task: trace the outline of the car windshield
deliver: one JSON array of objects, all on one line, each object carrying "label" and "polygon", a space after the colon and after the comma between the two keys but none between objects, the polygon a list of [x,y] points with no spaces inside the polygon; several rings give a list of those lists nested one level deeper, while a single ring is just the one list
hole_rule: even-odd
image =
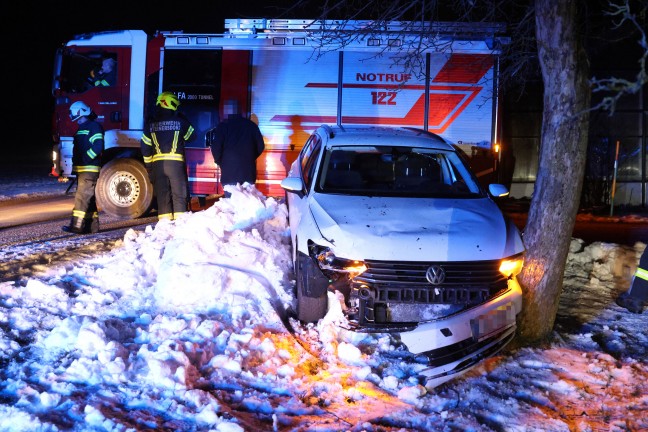
[{"label": "car windshield", "polygon": [[315,187],[319,193],[342,193],[352,195],[391,196],[406,196],[459,197],[463,198],[481,196],[482,192],[473,175],[456,152],[445,150],[396,146],[341,146],[329,148],[324,154]]}]

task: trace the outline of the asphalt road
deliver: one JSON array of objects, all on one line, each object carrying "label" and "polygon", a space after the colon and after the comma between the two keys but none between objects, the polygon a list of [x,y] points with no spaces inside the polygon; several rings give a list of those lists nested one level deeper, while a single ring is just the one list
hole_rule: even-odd
[{"label": "asphalt road", "polygon": [[[34,243],[53,242],[80,237],[76,234],[63,232],[62,227],[69,224],[74,201],[74,195],[53,195],[51,196],[4,201],[0,201],[0,248]],[[155,215],[129,220],[121,219],[99,212],[100,233],[80,236],[90,240],[95,237],[100,238],[121,237],[128,228],[157,223],[157,219]]]},{"label": "asphalt road", "polygon": [[[74,194],[61,194],[0,201],[0,248],[10,245],[25,244],[32,242],[44,242],[49,239],[56,240],[78,237],[77,234],[62,232],[62,226],[69,224],[74,202]],[[103,238],[119,237],[129,228],[148,225],[157,223],[157,216],[154,210],[150,215],[134,219],[125,219],[112,216],[100,211],[99,215],[100,225],[100,233],[94,234],[82,235],[90,239],[96,236]],[[190,201],[190,211],[200,211],[212,205],[218,197],[209,197],[202,201],[195,198]]]},{"label": "asphalt road", "polygon": [[71,215],[72,210],[74,203],[74,195],[62,195],[60,196],[55,196],[17,200],[4,201],[0,202],[0,229],[10,227],[40,222],[47,221]]}]

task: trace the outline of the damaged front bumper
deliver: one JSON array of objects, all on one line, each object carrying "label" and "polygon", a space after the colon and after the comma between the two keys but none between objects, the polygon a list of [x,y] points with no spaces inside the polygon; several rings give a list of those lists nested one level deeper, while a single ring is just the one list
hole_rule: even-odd
[{"label": "damaged front bumper", "polygon": [[509,343],[515,335],[517,315],[521,312],[522,298],[521,288],[514,278],[509,283],[509,289],[501,295],[484,304],[441,319],[421,323],[413,330],[400,333],[400,339],[409,352],[420,358],[425,357],[427,367],[418,373],[426,377],[426,387],[433,388],[467,371],[482,360],[497,353]]},{"label": "damaged front bumper", "polygon": [[[438,314],[437,318],[418,321],[377,322],[360,324],[354,320],[349,320],[349,330],[374,333],[391,333],[396,336],[411,355],[410,359],[424,366],[418,373],[425,379],[426,388],[431,389],[468,371],[478,363],[502,350],[515,337],[517,315],[520,313],[522,305],[522,292],[516,278],[507,280],[507,288],[503,290],[486,302],[469,307],[457,305],[430,305],[410,304],[386,305],[390,316],[408,316],[397,312],[399,308],[414,310],[425,307],[432,307]],[[353,307],[347,311],[347,316],[353,318]],[[425,316],[425,313],[412,313],[411,315]]]}]

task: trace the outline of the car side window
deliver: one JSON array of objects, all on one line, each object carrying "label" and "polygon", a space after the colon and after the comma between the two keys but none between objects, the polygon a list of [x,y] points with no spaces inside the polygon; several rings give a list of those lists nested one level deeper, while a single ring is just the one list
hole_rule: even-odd
[{"label": "car side window", "polygon": [[317,159],[321,145],[321,140],[318,136],[314,134],[309,139],[304,147],[301,159],[301,175],[306,188],[309,189],[313,179]]}]

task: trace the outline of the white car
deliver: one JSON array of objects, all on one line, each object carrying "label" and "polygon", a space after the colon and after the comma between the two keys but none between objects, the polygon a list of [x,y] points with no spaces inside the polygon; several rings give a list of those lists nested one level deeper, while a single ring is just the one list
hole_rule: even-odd
[{"label": "white car", "polygon": [[514,337],[517,315],[521,309],[521,290],[516,278],[522,267],[525,249],[518,229],[502,213],[493,198],[508,195],[504,185],[490,184],[488,193],[480,187],[460,150],[437,135],[419,129],[322,125],[310,136],[281,185],[286,192],[296,281],[297,315],[302,322],[315,322],[326,315],[329,290],[343,292],[346,304],[345,313],[351,329],[358,331],[395,333],[415,361],[425,363],[426,386],[432,388],[466,371],[483,359],[501,350]]}]

